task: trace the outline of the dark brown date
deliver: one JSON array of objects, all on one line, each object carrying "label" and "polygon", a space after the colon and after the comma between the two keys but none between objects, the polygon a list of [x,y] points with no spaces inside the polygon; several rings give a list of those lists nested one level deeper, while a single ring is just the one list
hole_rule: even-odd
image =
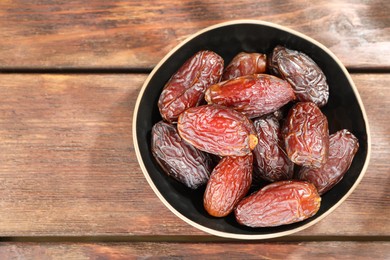
[{"label": "dark brown date", "polygon": [[205,209],[211,216],[218,217],[222,217],[226,216],[232,212],[236,204],[246,195],[250,188],[252,179],[252,173],[253,157],[251,153],[245,156],[232,156],[224,157],[214,169],[207,184],[203,200]]},{"label": "dark brown date", "polygon": [[286,125],[284,130],[285,134],[284,138],[285,140],[285,149],[290,160],[299,165],[304,166],[315,167],[317,168],[322,166],[327,160],[329,147],[329,134],[327,118],[315,104],[311,102],[299,102],[292,107],[289,112],[285,122]]},{"label": "dark brown date", "polygon": [[203,100],[204,92],[207,87],[220,81],[223,72],[224,62],[222,58],[217,54],[211,51],[199,51],[182,65],[179,69],[169,80],[164,87],[158,101],[158,105],[162,118],[169,122],[176,122],[178,117],[185,109],[196,106]]},{"label": "dark brown date", "polygon": [[235,216],[238,223],[251,227],[269,227],[289,224],[302,221],[316,214],[320,207],[321,199],[314,185],[310,183],[301,181],[282,181],[270,184],[253,194],[241,200],[237,205],[235,209]]},{"label": "dark brown date", "polygon": [[293,176],[294,164],[288,157],[283,149],[284,145],[283,139],[281,133],[279,122],[274,115],[269,115],[252,121],[257,131],[258,144],[253,151],[254,159],[254,173],[253,179],[259,182],[259,178],[272,182],[292,179]]},{"label": "dark brown date", "polygon": [[195,189],[202,185],[206,184],[209,178],[210,173],[212,169],[212,163],[207,154],[200,151],[191,145],[185,142],[179,135],[176,129],[176,127],[165,122],[161,121],[153,125],[151,145],[152,153],[158,164],[162,167],[166,174],[172,177],[186,186],[192,189]]},{"label": "dark brown date", "polygon": [[303,53],[298,51],[289,49],[282,46],[276,46],[274,49],[272,54],[268,60],[268,67],[272,73],[285,79],[290,83],[294,90],[296,96],[299,101],[308,102],[314,102],[317,106],[322,107],[328,102],[329,94],[329,87],[327,83],[325,75],[321,69],[310,57]]},{"label": "dark brown date", "polygon": [[191,108],[181,114],[178,120],[178,130],[181,137],[189,143],[201,150],[210,153],[222,156],[242,156],[251,152],[257,144],[257,136],[252,122],[242,114],[230,108],[217,105],[205,105]]},{"label": "dark brown date", "polygon": [[265,54],[257,53],[251,53],[241,52],[235,56],[225,69],[222,76],[222,80],[226,80],[246,75],[264,73],[266,72],[266,64],[267,60]]},{"label": "dark brown date", "polygon": [[343,177],[349,168],[359,147],[358,139],[351,133],[345,129],[337,132],[329,137],[329,156],[327,162],[322,167],[318,168],[302,167],[299,172],[298,177],[299,179],[309,181],[315,185],[320,195],[324,194],[337,184]]},{"label": "dark brown date", "polygon": [[231,107],[251,118],[258,117],[275,111],[290,101],[295,99],[294,91],[288,82],[274,76],[265,74],[255,74],[251,75],[247,75],[214,84],[207,88],[205,95],[205,100],[210,104],[218,104]]}]

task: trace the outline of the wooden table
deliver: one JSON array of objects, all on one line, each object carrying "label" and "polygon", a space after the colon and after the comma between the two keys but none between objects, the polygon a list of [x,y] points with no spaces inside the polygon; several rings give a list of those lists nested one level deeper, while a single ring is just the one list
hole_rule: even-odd
[{"label": "wooden table", "polygon": [[[322,259],[390,259],[390,192],[390,15],[390,3],[386,0],[362,1],[271,1],[261,0],[183,1],[173,0],[149,1],[129,0],[21,1],[0,1],[0,241],[0,259],[49,259],[53,258],[76,259],[94,258],[99,259],[142,258],[148,257],[207,258],[219,259],[226,256],[242,259],[254,258],[283,259],[317,258]],[[237,241],[211,236],[190,226],[171,213],[159,200],[147,183],[136,160],[132,138],[132,118],[136,97],[149,72],[168,51],[188,36],[204,27],[233,19],[256,19],[277,23],[299,31],[321,42],[337,55],[349,70],[361,96],[368,115],[372,140],[372,154],[368,169],[360,185],[340,207],[319,223],[301,232],[286,237],[263,241]]]}]

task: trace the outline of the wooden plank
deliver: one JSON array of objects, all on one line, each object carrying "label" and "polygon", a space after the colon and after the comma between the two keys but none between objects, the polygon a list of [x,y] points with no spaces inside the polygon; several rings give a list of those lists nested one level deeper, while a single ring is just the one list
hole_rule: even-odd
[{"label": "wooden plank", "polygon": [[390,68],[390,6],[386,0],[372,1],[313,1],[309,6],[305,0],[283,1],[250,0],[222,1],[161,0],[141,2],[137,0],[125,1],[117,0],[103,1],[99,0],[85,1],[18,1],[0,1],[0,68],[146,68],[151,69],[171,49],[188,36],[210,25],[236,19],[252,19],[263,20],[286,26],[301,32],[321,42],[335,53],[346,66],[353,68]]},{"label": "wooden plank", "polygon": [[[205,236],[206,234],[190,226],[178,218],[161,203],[148,185],[136,160],[132,139],[132,115],[137,95],[146,75],[140,74],[78,74],[67,75],[55,74],[0,74],[0,153],[0,236],[191,236]],[[390,209],[390,199],[388,195],[388,186],[390,163],[390,132],[389,119],[390,95],[388,89],[390,82],[390,74],[355,74],[353,78],[365,103],[371,128],[373,146],[371,163],[361,183],[352,195],[335,211],[319,223],[295,235],[298,236],[387,236],[390,232],[388,213]]]},{"label": "wooden plank", "polygon": [[388,259],[390,256],[390,243],[382,242],[315,242],[293,243],[200,243],[167,243],[163,242],[157,243],[143,242],[139,243],[99,244],[86,244],[64,243],[59,244],[51,243],[40,244],[32,243],[6,243],[0,245],[0,258],[5,259],[80,259],[142,259],[146,258],[205,259],[220,259],[224,258],[233,259],[366,259]]}]

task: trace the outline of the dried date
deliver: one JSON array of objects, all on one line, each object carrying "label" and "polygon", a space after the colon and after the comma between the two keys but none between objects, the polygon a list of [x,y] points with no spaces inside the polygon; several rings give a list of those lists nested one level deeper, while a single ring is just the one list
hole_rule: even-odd
[{"label": "dried date", "polygon": [[327,162],[322,167],[318,168],[302,167],[298,175],[299,179],[308,181],[314,184],[318,190],[319,194],[321,195],[325,193],[337,184],[343,177],[349,168],[358,149],[359,145],[357,138],[351,133],[345,129],[337,132],[329,137],[329,156]]},{"label": "dried date", "polygon": [[246,75],[264,73],[266,72],[266,63],[267,59],[265,54],[257,53],[253,53],[241,52],[233,57],[232,61],[228,64],[224,71],[222,76],[222,80],[226,80]]},{"label": "dried date", "polygon": [[218,104],[230,107],[244,114],[250,118],[258,117],[275,111],[290,101],[295,99],[294,91],[288,82],[274,76],[265,74],[254,74],[240,77],[217,83],[208,87],[205,93],[205,100],[210,104]]},{"label": "dried date", "polygon": [[291,108],[286,119],[284,133],[285,147],[287,154],[291,161],[301,166],[320,167],[326,162],[328,156],[329,144],[329,134],[327,118],[315,104],[311,102],[299,102]]},{"label": "dried date", "polygon": [[234,207],[248,192],[252,181],[252,173],[253,157],[251,153],[245,156],[230,156],[224,157],[214,169],[207,184],[207,186],[204,195],[204,206],[206,210],[211,216],[218,217],[223,217],[229,214],[233,211]]},{"label": "dried date", "polygon": [[291,179],[293,176],[294,164],[288,157],[283,148],[284,146],[283,139],[281,133],[279,122],[274,115],[270,115],[254,120],[253,122],[257,132],[258,144],[253,151],[254,159],[254,180],[259,183],[259,178],[272,182]]},{"label": "dried date", "polygon": [[212,170],[212,161],[206,153],[202,152],[184,141],[179,135],[176,129],[176,127],[165,122],[161,121],[153,125],[152,132],[151,149],[154,157],[158,163],[163,169],[165,173],[191,189],[195,189],[207,183],[210,173]]},{"label": "dried date", "polygon": [[257,136],[252,122],[242,114],[230,108],[217,105],[205,105],[196,107],[189,108],[179,116],[177,127],[180,135],[186,141],[202,151],[222,156],[242,156],[251,152],[257,144]]},{"label": "dried date", "polygon": [[223,72],[224,62],[222,58],[217,54],[208,50],[198,52],[184,63],[179,69],[169,80],[164,87],[158,101],[158,105],[162,118],[169,122],[176,122],[178,117],[185,109],[196,106],[203,100],[205,90],[209,85],[214,84],[220,81]]},{"label": "dried date", "polygon": [[251,227],[269,227],[289,224],[302,221],[316,214],[320,207],[321,199],[314,185],[308,182],[289,180],[291,181],[285,181],[275,182],[266,186],[260,190],[241,200],[237,205],[235,209],[235,216],[238,223]]},{"label": "dried date", "polygon": [[272,73],[285,79],[291,84],[298,100],[304,102],[314,102],[317,106],[322,107],[328,102],[329,94],[329,87],[325,75],[319,66],[308,56],[304,53],[281,46],[276,46],[273,51],[268,60],[268,65],[267,65]]}]

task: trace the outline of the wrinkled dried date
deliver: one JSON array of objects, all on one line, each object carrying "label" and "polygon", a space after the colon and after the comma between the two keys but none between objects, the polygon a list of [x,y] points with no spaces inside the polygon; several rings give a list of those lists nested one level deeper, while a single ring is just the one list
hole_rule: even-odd
[{"label": "wrinkled dried date", "polygon": [[293,176],[294,163],[288,158],[282,147],[284,146],[279,123],[277,119],[274,115],[270,115],[254,120],[253,122],[256,129],[257,130],[258,144],[253,151],[255,165],[254,168],[253,179],[259,182],[259,178],[272,182],[291,179]]},{"label": "wrinkled dried date", "polygon": [[266,55],[259,53],[251,53],[241,52],[235,56],[225,69],[222,76],[222,80],[226,80],[246,75],[264,73],[266,72]]},{"label": "wrinkled dried date", "polygon": [[349,168],[358,149],[359,145],[357,138],[351,133],[345,129],[337,132],[329,137],[329,156],[327,162],[320,168],[301,167],[298,176],[299,179],[308,181],[314,184],[317,188],[320,195],[322,195],[336,185],[343,177]]},{"label": "wrinkled dried date", "polygon": [[299,102],[292,107],[289,112],[285,122],[285,129],[283,129],[285,142],[285,147],[287,154],[291,161],[301,166],[320,167],[325,163],[328,156],[329,142],[329,134],[327,118],[315,104],[311,102]]},{"label": "wrinkled dried date", "polygon": [[285,79],[290,83],[294,90],[297,98],[300,101],[314,102],[317,106],[322,107],[328,102],[329,94],[329,87],[327,83],[326,78],[323,72],[315,62],[310,57],[303,53],[298,51],[289,49],[282,46],[276,46],[273,51],[268,60],[268,67],[272,73]]},{"label": "wrinkled dried date", "polygon": [[314,215],[320,208],[321,199],[314,185],[308,182],[298,181],[281,181],[279,182],[275,182],[266,186],[260,190],[245,198],[238,203],[235,209],[235,216],[238,223],[251,227],[269,227],[289,224],[302,221]]},{"label": "wrinkled dried date", "polygon": [[266,74],[254,74],[240,77],[217,83],[208,87],[205,93],[205,99],[210,104],[218,104],[231,107],[251,118],[258,117],[273,112],[289,102],[290,101],[295,99],[294,91],[288,82],[274,76]]},{"label": "wrinkled dried date", "polygon": [[176,127],[167,123],[160,121],[153,126],[152,133],[151,147],[153,156],[166,173],[168,175],[192,189],[195,189],[202,185],[206,184],[209,178],[210,173],[212,170],[212,163],[207,154],[200,151],[191,145],[182,140],[182,139],[177,132]]},{"label": "wrinkled dried date", "polygon": [[180,115],[177,126],[180,136],[185,140],[199,149],[206,152],[222,156],[242,156],[251,152],[257,144],[257,136],[252,122],[242,114],[230,108],[217,105],[204,105],[197,107],[189,108]]},{"label": "wrinkled dried date", "polygon": [[224,157],[214,169],[207,184],[207,186],[204,195],[204,207],[209,214],[216,217],[223,217],[232,212],[234,207],[247,193],[251,185],[252,177],[252,173],[253,157],[251,153],[245,156],[232,156]]},{"label": "wrinkled dried date", "polygon": [[187,108],[197,106],[203,98],[205,89],[210,85],[218,82],[221,78],[223,72],[224,62],[222,58],[216,53],[209,51],[199,51],[184,63],[180,68],[169,80],[166,84],[159,98],[158,105],[162,118],[169,122],[176,122],[179,115],[181,113]]}]

